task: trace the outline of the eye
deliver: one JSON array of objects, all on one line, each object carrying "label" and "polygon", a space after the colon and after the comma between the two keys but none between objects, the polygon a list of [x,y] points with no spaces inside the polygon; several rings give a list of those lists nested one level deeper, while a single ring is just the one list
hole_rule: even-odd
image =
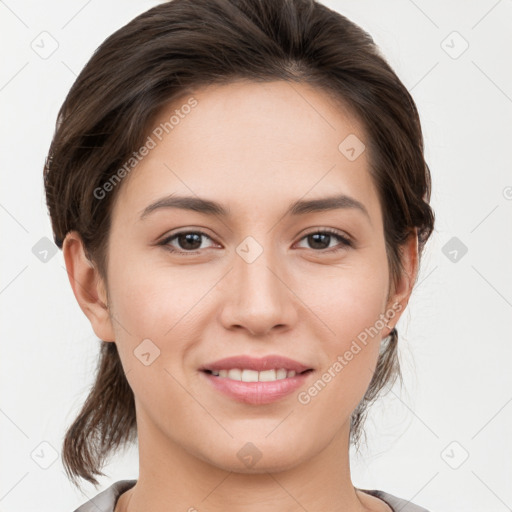
[{"label": "eye", "polygon": [[[201,231],[182,231],[169,236],[157,244],[162,246],[168,251],[182,255],[194,255],[206,247],[201,247],[203,238],[213,240],[207,234]],[[304,236],[301,240],[306,240],[311,244],[311,248],[316,250],[315,252],[331,253],[340,251],[348,247],[353,247],[352,241],[346,236],[330,228],[314,231]],[[330,244],[333,240],[337,240],[338,244],[329,249]],[[179,246],[172,245],[173,242]]]},{"label": "eye", "polygon": [[[198,250],[205,247],[201,247],[201,241],[202,237],[212,240],[206,233],[199,231],[183,231],[172,235],[163,240],[157,245],[161,245],[171,252],[175,252],[183,254],[189,254],[193,255],[197,253]],[[178,244],[177,248],[170,243],[174,241]]]},{"label": "eye", "polygon": [[[352,241],[346,236],[330,228],[325,228],[325,229],[314,231],[305,236],[300,240],[306,240],[310,243],[312,248],[322,250],[322,252],[333,253],[344,249],[348,247],[353,247]],[[338,240],[338,247],[334,245],[334,248],[329,249],[330,243],[334,240]]]}]

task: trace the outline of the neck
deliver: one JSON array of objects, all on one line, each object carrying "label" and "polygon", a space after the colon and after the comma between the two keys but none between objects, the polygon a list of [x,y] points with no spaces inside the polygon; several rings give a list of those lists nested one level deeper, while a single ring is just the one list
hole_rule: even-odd
[{"label": "neck", "polygon": [[320,453],[292,467],[281,469],[260,467],[259,472],[241,472],[220,467],[194,456],[180,446],[171,442],[160,430],[148,422],[138,421],[139,449],[139,477],[135,486],[120,497],[114,512],[139,512],[147,509],[153,512],[185,511],[194,512],[223,512],[227,510],[234,512],[259,512],[263,509],[269,512],[295,512],[307,510],[321,510],[327,512],[360,512],[367,509],[369,496],[355,490],[350,477],[348,445],[349,426],[341,428]]}]

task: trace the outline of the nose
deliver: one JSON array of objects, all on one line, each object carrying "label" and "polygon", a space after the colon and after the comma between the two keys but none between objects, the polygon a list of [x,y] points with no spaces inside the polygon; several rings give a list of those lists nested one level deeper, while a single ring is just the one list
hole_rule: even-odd
[{"label": "nose", "polygon": [[291,328],[295,323],[298,317],[297,310],[298,300],[289,281],[282,261],[278,264],[275,257],[270,254],[270,250],[265,250],[253,261],[247,260],[236,252],[234,258],[234,268],[227,275],[221,291],[223,299],[220,314],[221,323],[227,330],[245,329],[253,336],[262,337],[268,335],[274,330],[279,330],[283,331]]}]

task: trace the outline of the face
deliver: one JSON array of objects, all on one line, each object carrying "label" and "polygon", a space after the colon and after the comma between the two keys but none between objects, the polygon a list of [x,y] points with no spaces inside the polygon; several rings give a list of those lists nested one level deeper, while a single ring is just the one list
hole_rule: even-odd
[{"label": "face", "polygon": [[[290,468],[317,456],[334,438],[347,439],[351,413],[365,393],[375,368],[381,339],[390,332],[382,319],[387,315],[390,327],[396,324],[401,306],[393,306],[397,296],[388,297],[390,282],[379,198],[369,173],[368,150],[358,154],[366,137],[361,125],[323,92],[300,84],[242,82],[204,88],[194,92],[195,107],[181,109],[190,96],[162,111],[154,126],[162,126],[178,108],[182,114],[168,133],[158,129],[150,134],[155,145],[123,181],[114,205],[108,251],[108,296],[112,334],[135,397],[140,445],[159,442],[159,451],[182,452],[226,470],[244,472]],[[237,379],[207,374],[215,361],[234,356],[247,356],[258,359],[273,355],[287,357],[310,371],[276,382],[233,383]],[[170,196],[217,202],[225,212],[191,209],[157,202]],[[328,208],[293,207],[294,203],[321,200],[337,196],[346,196]],[[262,456],[252,467],[242,455]],[[284,368],[287,363],[273,361],[265,369]],[[355,152],[340,144],[350,135]],[[95,333],[103,339],[108,336],[97,323]],[[249,367],[250,363],[232,363],[232,368]],[[243,372],[250,379],[254,372]]]}]

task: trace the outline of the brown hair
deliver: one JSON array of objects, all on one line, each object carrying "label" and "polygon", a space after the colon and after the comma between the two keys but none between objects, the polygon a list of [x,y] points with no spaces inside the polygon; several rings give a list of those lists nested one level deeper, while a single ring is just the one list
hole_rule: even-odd
[{"label": "brown hair", "polygon": [[[399,250],[410,234],[416,230],[420,254],[433,229],[434,215],[429,205],[431,183],[430,172],[423,155],[423,139],[418,112],[412,97],[380,53],[371,36],[344,16],[313,0],[173,0],[149,9],[107,38],[95,52],[72,86],[60,110],[44,171],[46,196],[55,242],[60,249],[67,232],[75,229],[81,236],[87,254],[107,284],[107,246],[113,202],[122,183],[99,200],[95,194],[143,143],[155,117],[167,103],[187,92],[204,85],[228,83],[240,79],[307,83],[325,91],[333,98],[348,106],[366,129],[371,174],[378,190],[383,216],[387,255],[393,284],[403,272]],[[108,455],[120,446],[136,439],[136,419],[133,393],[126,379],[115,343],[104,342],[101,347],[95,382],[79,414],[67,431],[63,445],[62,459],[69,478],[77,485],[77,476],[98,485],[95,475],[105,475],[100,470]],[[366,394],[351,417],[351,440],[357,444],[366,410],[384,386],[393,382],[400,373],[397,355],[398,336],[395,328],[382,342],[377,367]]]}]

